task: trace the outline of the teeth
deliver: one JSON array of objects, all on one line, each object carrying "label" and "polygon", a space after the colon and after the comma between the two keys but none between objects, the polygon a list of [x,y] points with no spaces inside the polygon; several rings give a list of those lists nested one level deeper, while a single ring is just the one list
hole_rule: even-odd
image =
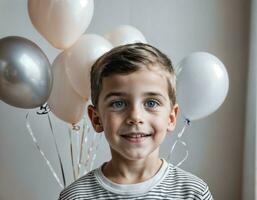
[{"label": "teeth", "polygon": [[149,135],[141,134],[133,134],[129,135],[125,135],[124,137],[134,138],[138,138],[143,137],[150,136],[150,133]]}]

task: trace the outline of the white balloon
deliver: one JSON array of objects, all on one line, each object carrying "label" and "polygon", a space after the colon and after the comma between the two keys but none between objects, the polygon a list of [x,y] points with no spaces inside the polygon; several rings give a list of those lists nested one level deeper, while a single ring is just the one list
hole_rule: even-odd
[{"label": "white balloon", "polygon": [[207,116],[216,111],[221,105],[224,101],[227,95],[229,87],[229,81],[228,74],[225,67],[221,61],[216,57],[211,54],[204,52],[195,52],[186,57],[181,61],[176,69],[177,77],[177,99],[180,106],[181,112],[183,116],[187,119],[192,120],[196,120]]},{"label": "white balloon", "polygon": [[110,32],[106,34],[105,33],[105,38],[109,40],[113,45],[114,47],[122,45],[134,43],[138,42],[145,43],[147,42],[144,36],[139,30],[132,26],[128,25],[122,25],[115,28],[115,29]]},{"label": "white balloon", "polygon": [[89,25],[91,21],[93,15],[94,7],[94,0],[28,0],[28,12],[32,23],[39,33],[43,35],[54,47],[61,49],[66,49],[72,45],[85,31]]},{"label": "white balloon", "polygon": [[90,95],[90,73],[91,67],[98,58],[108,51],[112,49],[112,45],[109,41],[102,37],[98,35],[92,34],[85,34],[79,38],[77,42],[70,48],[64,51],[63,63],[65,63],[65,70],[67,75],[74,90],[86,101],[87,101]]}]

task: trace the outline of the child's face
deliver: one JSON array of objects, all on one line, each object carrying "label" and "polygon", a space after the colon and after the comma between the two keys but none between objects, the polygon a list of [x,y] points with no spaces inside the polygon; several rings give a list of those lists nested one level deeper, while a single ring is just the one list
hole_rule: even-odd
[{"label": "child's face", "polygon": [[168,132],[173,131],[175,127],[178,108],[177,104],[172,107],[168,92],[167,79],[163,71],[151,70],[144,69],[142,70],[125,75],[114,75],[103,78],[102,90],[99,96],[98,107],[97,111],[93,107],[89,107],[89,114],[93,125],[96,131],[99,132],[104,131],[112,152],[130,160],[136,160],[145,158],[149,156],[154,152],[159,151],[159,147]]}]

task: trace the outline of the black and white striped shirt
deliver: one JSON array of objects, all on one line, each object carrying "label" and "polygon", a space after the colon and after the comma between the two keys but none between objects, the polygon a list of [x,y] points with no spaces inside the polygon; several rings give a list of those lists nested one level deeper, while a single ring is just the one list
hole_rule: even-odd
[{"label": "black and white striped shirt", "polygon": [[164,160],[163,164],[161,168],[155,176],[144,182],[135,184],[117,184],[111,181],[104,176],[102,172],[101,167],[94,170],[74,182],[69,186],[63,190],[60,194],[59,200],[96,200],[94,199],[105,200],[110,199],[114,200],[118,199],[125,200],[151,200],[155,199],[176,200],[184,199],[191,200],[214,200],[210,192],[206,183],[202,180],[194,175],[179,168],[175,167],[171,164],[169,164]]}]

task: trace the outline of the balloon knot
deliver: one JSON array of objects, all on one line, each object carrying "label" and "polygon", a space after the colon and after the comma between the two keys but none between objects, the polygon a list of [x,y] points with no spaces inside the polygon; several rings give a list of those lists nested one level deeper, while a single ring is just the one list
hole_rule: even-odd
[{"label": "balloon knot", "polygon": [[192,125],[191,124],[191,121],[190,120],[186,118],[185,121],[188,126]]},{"label": "balloon knot", "polygon": [[72,130],[77,131],[81,130],[80,129],[80,126],[73,123],[72,126]]},{"label": "balloon knot", "polygon": [[40,106],[40,111],[35,112],[39,115],[43,115],[46,114],[50,112],[50,108],[46,102],[45,104]]}]

